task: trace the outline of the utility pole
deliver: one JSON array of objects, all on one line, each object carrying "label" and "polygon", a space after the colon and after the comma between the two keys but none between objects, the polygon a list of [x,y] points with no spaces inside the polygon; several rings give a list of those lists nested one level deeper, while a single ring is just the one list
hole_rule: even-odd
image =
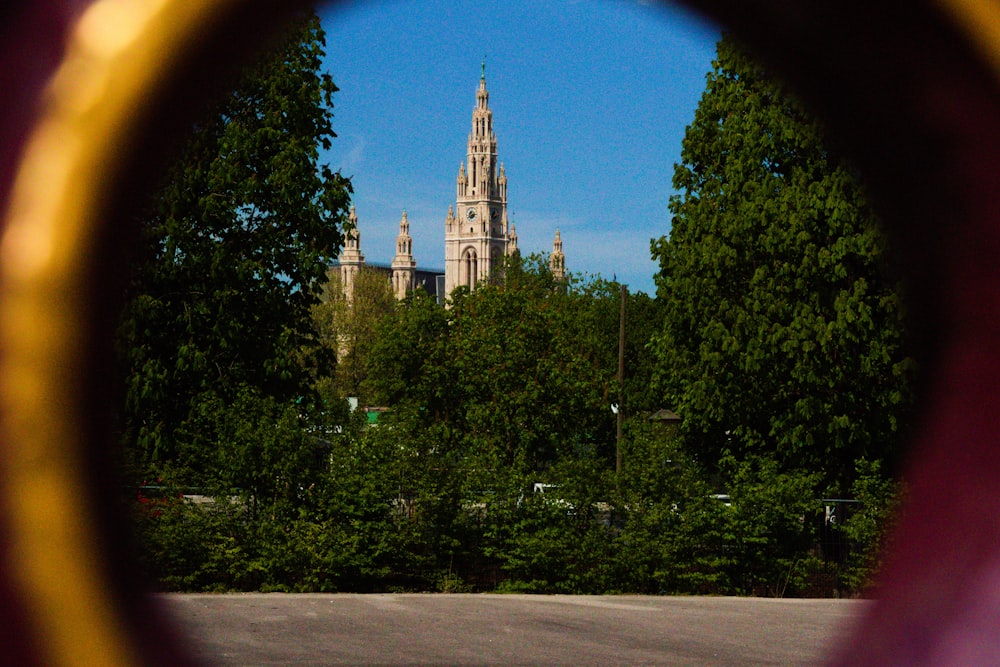
[{"label": "utility pole", "polygon": [[625,339],[625,324],[627,289],[627,285],[621,283],[620,308],[619,346],[617,379],[618,383],[618,402],[616,434],[616,474],[620,474],[622,466],[622,444],[624,409],[624,361]]}]

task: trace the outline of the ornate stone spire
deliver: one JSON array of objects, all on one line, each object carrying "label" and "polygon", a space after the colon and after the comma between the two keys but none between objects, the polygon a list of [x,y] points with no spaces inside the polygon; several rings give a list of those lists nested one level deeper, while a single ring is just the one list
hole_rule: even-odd
[{"label": "ornate stone spire", "polygon": [[557,229],[554,237],[553,248],[550,258],[550,270],[554,279],[559,280],[564,280],[566,276],[565,265],[565,256],[563,252],[563,244],[559,230]]},{"label": "ornate stone spire", "polygon": [[345,242],[343,251],[340,257],[348,256],[352,256],[360,253],[360,233],[358,227],[358,219],[355,208],[352,204],[349,211],[348,222],[345,228]]},{"label": "ornate stone spire", "polygon": [[355,279],[365,262],[360,246],[360,232],[358,226],[358,218],[353,204],[349,212],[348,219],[345,229],[345,235],[344,246],[339,256],[341,281],[344,294],[350,301],[353,297]]},{"label": "ornate stone spire", "polygon": [[416,268],[416,262],[412,254],[412,238],[409,233],[409,224],[407,214],[404,208],[400,222],[399,231],[397,238],[396,254],[391,265],[393,291],[397,299],[403,299],[408,292],[413,290],[415,286]]},{"label": "ornate stone spire", "polygon": [[482,76],[476,96],[477,101],[472,118],[472,131],[469,137],[467,154],[468,162],[468,178],[471,189],[465,194],[486,198],[495,196],[497,157],[497,143],[492,124],[492,112],[488,106],[489,94],[486,88],[485,75]]},{"label": "ornate stone spire", "polygon": [[456,202],[446,218],[445,243],[445,296],[449,295],[456,287],[463,286],[474,289],[479,282],[492,279],[495,271],[501,266],[503,256],[510,253],[511,245],[508,236],[507,199],[507,177],[498,160],[497,143],[486,85],[484,60],[472,115],[472,127],[468,137],[466,161],[461,163],[456,181]]},{"label": "ornate stone spire", "polygon": [[459,173],[456,180],[457,186],[457,198],[462,198],[466,196],[467,190],[467,180],[464,161],[460,165]]},{"label": "ornate stone spire", "polygon": [[405,208],[402,213],[400,224],[399,233],[397,237],[397,256],[412,256],[412,238],[409,233],[409,223]]}]

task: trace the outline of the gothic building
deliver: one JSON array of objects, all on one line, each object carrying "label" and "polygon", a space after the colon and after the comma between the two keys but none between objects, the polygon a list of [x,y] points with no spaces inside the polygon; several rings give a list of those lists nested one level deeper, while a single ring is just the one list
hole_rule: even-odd
[{"label": "gothic building", "polygon": [[353,205],[348,216],[349,225],[346,233],[344,247],[335,264],[340,276],[345,297],[350,301],[353,297],[356,277],[364,267],[386,274],[397,299],[403,299],[408,292],[419,286],[432,296],[444,295],[444,274],[439,271],[418,268],[412,252],[413,240],[409,233],[409,222],[405,210],[402,215],[396,246],[396,253],[391,264],[367,263],[360,249],[360,232],[358,226],[358,218]]},{"label": "gothic building", "polygon": [[483,76],[480,80],[467,148],[467,163],[460,164],[457,180],[457,191],[455,208],[449,207],[445,225],[445,289],[449,295],[458,285],[474,289],[478,282],[489,279],[504,257],[516,251],[516,235],[511,239],[507,210],[507,180],[503,164],[498,162],[497,139],[493,127],[492,113],[488,105],[489,96]]},{"label": "gothic building", "polygon": [[[373,266],[388,273],[396,298],[402,298],[419,284],[443,301],[457,286],[473,289],[481,282],[490,280],[500,266],[504,257],[512,255],[518,251],[516,229],[508,220],[507,203],[507,179],[503,165],[498,159],[497,142],[485,79],[485,67],[476,94],[476,103],[472,116],[472,129],[468,137],[466,161],[460,163],[456,184],[456,201],[449,207],[445,222],[445,271],[429,280],[429,272],[418,269],[413,254],[413,244],[406,212],[402,214],[394,259],[391,266]],[[349,217],[350,230],[338,262],[345,294],[351,298],[356,275],[366,263],[361,253],[357,214],[352,206]],[[560,234],[557,229],[550,258],[550,268],[556,279],[566,278],[565,261]]]},{"label": "gothic building", "polygon": [[344,245],[338,259],[341,281],[345,295],[349,300],[353,297],[355,280],[364,264],[364,257],[360,250],[360,232],[358,228],[358,219],[353,204],[348,215],[348,228],[345,235]]},{"label": "gothic building", "polygon": [[394,293],[397,299],[403,299],[408,292],[413,290],[416,285],[416,263],[412,253],[412,238],[409,233],[409,224],[405,209],[402,214],[399,233],[397,237],[396,253],[391,265],[391,279]]},{"label": "gothic building", "polygon": [[553,244],[553,249],[550,255],[550,271],[553,277],[557,280],[562,280],[566,277],[565,264],[565,256],[563,250],[563,246],[559,230],[557,228]]}]

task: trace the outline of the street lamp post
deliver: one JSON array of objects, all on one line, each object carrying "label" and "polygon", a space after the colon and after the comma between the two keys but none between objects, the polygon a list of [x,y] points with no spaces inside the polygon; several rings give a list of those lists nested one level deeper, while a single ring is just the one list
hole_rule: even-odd
[{"label": "street lamp post", "polygon": [[625,337],[625,309],[627,294],[627,285],[623,284],[620,287],[620,316],[618,362],[617,380],[618,384],[618,409],[616,413],[617,420],[616,431],[616,474],[620,474],[622,465],[622,451],[621,447],[622,441],[624,410],[624,359]]}]

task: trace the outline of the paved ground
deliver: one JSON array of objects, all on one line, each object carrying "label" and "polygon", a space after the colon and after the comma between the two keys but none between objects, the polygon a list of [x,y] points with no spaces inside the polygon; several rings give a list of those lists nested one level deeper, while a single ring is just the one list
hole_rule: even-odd
[{"label": "paved ground", "polygon": [[791,665],[816,663],[831,648],[845,625],[858,616],[866,603],[858,601],[626,596],[428,595],[313,595],[243,594],[235,595],[162,595],[191,637],[195,652],[209,664],[232,665],[417,665]]}]

